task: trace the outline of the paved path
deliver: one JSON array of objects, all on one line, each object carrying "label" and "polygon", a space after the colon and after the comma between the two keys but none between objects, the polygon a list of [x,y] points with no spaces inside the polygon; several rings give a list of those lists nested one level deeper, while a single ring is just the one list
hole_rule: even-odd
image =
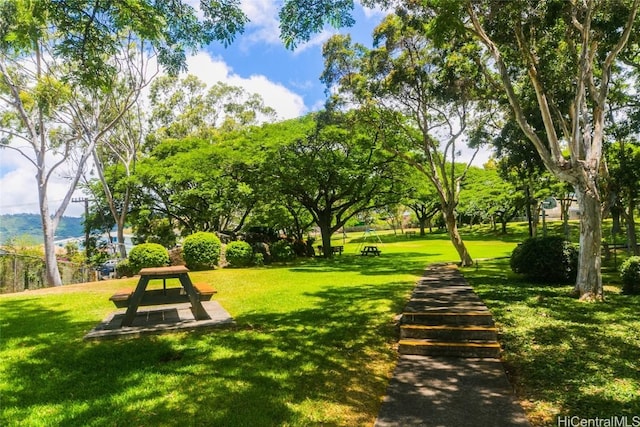
[{"label": "paved path", "polygon": [[[521,407],[517,402],[500,360],[495,358],[476,358],[406,355],[401,354],[375,424],[376,427],[408,427],[412,426],[439,427],[493,427],[530,426]],[[432,266],[426,270],[420,285],[427,283],[449,295],[459,293],[462,287],[468,287],[468,291],[473,292],[460,273],[446,266]],[[447,301],[439,301],[455,310],[463,308],[456,306],[455,298]],[[423,299],[424,295],[414,293],[414,297]],[[415,305],[415,301],[410,301],[407,306]]]}]

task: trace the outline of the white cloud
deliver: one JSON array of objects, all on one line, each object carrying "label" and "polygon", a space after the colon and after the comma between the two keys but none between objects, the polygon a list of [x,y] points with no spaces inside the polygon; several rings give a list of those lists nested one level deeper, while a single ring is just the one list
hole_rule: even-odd
[{"label": "white cloud", "polygon": [[376,19],[384,17],[392,11],[382,9],[382,8],[378,7],[372,8],[364,6],[361,5],[364,14],[367,19],[376,18]]},{"label": "white cloud", "polygon": [[[15,151],[7,149],[1,149],[0,154],[3,166],[11,164],[11,169],[3,169],[4,173],[0,178],[0,214],[29,213],[39,213],[39,206],[37,188],[35,177],[35,166]],[[52,215],[57,210],[68,188],[68,180],[58,175],[53,175],[48,188],[49,207]],[[84,205],[71,203],[66,210],[65,216],[81,216],[84,211]],[[48,159],[50,165],[52,159]],[[80,191],[77,196],[81,197]]]},{"label": "white cloud", "polygon": [[202,52],[187,59],[188,74],[193,74],[209,86],[222,82],[244,88],[247,92],[260,94],[266,105],[272,107],[276,112],[279,119],[287,119],[297,117],[304,114],[307,110],[302,97],[280,84],[271,81],[263,75],[252,75],[248,77],[238,76],[221,58],[212,58],[207,52]]},{"label": "white cloud", "polygon": [[247,27],[247,34],[243,42],[251,44],[258,42],[273,44],[280,44],[279,33],[280,35],[278,12],[278,4],[273,0],[245,0],[241,2],[241,7],[249,20]]}]

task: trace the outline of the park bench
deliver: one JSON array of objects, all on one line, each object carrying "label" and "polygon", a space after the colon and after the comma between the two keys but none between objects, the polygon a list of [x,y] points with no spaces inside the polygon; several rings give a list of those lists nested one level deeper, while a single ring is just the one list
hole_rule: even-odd
[{"label": "park bench", "polygon": [[[169,288],[167,289],[162,289],[146,290],[140,305],[145,306],[167,304],[186,303],[190,301],[183,288]],[[118,291],[109,298],[118,308],[125,308],[127,307],[135,289],[131,288],[126,288]],[[209,301],[217,291],[210,285],[206,283],[194,283],[193,285],[200,301]]]},{"label": "park bench", "polygon": [[[344,250],[344,246],[340,245],[338,246],[332,246],[331,249],[333,254],[337,253],[341,255],[342,254]],[[317,248],[320,255],[324,254],[323,253],[323,247],[322,245],[318,245]]]}]

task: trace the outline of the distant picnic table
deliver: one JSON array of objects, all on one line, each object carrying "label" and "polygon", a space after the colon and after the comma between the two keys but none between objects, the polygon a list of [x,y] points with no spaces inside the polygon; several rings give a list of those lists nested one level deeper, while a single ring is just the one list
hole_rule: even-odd
[{"label": "distant picnic table", "polygon": [[361,249],[361,254],[362,256],[366,256],[371,254],[375,256],[380,256],[381,252],[378,248],[379,247],[371,245],[369,246],[364,246],[362,250]]}]

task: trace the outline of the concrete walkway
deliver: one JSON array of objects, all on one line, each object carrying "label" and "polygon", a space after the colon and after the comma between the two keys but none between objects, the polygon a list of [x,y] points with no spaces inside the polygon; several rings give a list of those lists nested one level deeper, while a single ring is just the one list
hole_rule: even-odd
[{"label": "concrete walkway", "polygon": [[[400,354],[399,359],[375,424],[376,427],[400,426],[459,427],[494,427],[530,426],[521,407],[516,400],[499,358],[473,358]],[[473,291],[459,271],[448,266],[438,265],[427,269],[423,278],[418,284],[417,289],[407,307],[415,307],[416,303],[425,304],[424,284],[433,289],[435,295],[458,295],[463,288],[466,294]],[[469,299],[464,299],[458,304],[455,297],[439,303],[455,312],[463,311]],[[478,306],[474,305],[473,309],[478,310]]]}]

